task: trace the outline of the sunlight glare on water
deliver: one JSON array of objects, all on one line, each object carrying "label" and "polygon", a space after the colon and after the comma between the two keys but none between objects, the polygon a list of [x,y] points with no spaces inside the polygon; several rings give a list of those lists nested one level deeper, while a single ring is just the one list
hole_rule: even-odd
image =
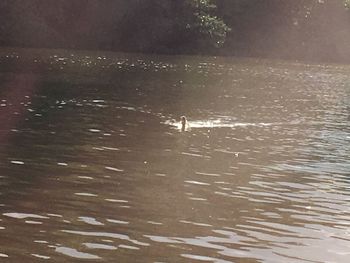
[{"label": "sunlight glare on water", "polygon": [[[349,176],[350,172],[349,95],[349,67],[333,65],[309,65],[265,60],[180,57],[176,59],[121,54],[114,57],[77,54],[73,56],[58,54],[48,60],[52,68],[63,73],[4,73],[0,75],[2,82],[0,143],[0,232],[0,257],[15,262],[33,262],[37,260],[52,262],[113,262],[117,259],[123,262],[349,262],[350,244]],[[189,129],[181,133],[181,115],[187,116]],[[76,66],[89,69],[89,74],[77,74],[73,71]]]}]

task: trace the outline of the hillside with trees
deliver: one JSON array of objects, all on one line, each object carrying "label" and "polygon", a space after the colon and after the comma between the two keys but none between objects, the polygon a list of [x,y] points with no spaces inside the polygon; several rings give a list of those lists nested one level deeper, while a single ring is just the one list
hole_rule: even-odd
[{"label": "hillside with trees", "polygon": [[249,56],[329,61],[349,61],[350,31],[350,13],[348,0],[233,0],[112,0],[1,0],[0,5],[0,46],[12,47],[59,48],[122,51],[135,52],[171,54],[200,54],[236,56]]}]

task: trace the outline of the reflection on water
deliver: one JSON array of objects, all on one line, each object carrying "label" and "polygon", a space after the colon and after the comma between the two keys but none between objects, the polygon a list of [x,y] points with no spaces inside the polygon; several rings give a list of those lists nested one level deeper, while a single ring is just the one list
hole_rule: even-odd
[{"label": "reflection on water", "polygon": [[[190,130],[193,128],[233,128],[237,127],[256,126],[266,126],[273,125],[273,123],[241,123],[232,121],[228,119],[229,120],[221,119],[217,119],[215,120],[206,120],[202,121],[198,120],[194,121],[187,121],[188,129],[186,130]],[[164,123],[174,127],[178,129],[180,131],[182,126],[181,122],[175,122],[172,120],[166,120]],[[274,124],[278,126],[278,123]]]},{"label": "reflection on water", "polygon": [[[34,262],[41,260],[56,262],[81,262],[86,260],[96,262],[147,262],[348,262],[350,247],[349,228],[350,224],[349,193],[350,153],[349,114],[349,68],[341,66],[318,66],[266,61],[181,57],[177,59],[129,56],[115,57],[72,54],[68,55],[52,55],[45,63],[58,70],[62,67],[62,74],[42,73],[7,73],[1,75],[0,136],[0,233],[0,258],[7,258],[13,262]],[[190,129],[186,132],[180,132],[179,116],[187,115]],[[76,67],[92,69],[82,74],[74,74]],[[10,54],[12,59],[21,59],[20,54]]]}]

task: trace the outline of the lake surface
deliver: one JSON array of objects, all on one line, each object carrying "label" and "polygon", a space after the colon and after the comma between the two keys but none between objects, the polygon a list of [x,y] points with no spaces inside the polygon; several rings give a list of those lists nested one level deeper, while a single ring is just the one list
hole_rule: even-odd
[{"label": "lake surface", "polygon": [[[350,258],[350,67],[338,65],[315,65],[265,60],[186,57],[159,57],[118,54],[103,55],[51,51],[50,55],[31,54],[29,58],[19,52],[1,54],[0,65],[10,62],[17,67],[15,71],[0,73],[0,262],[308,262],[349,262]],[[186,114],[190,128],[184,133],[169,121]],[[17,70],[25,64],[25,70]]]}]

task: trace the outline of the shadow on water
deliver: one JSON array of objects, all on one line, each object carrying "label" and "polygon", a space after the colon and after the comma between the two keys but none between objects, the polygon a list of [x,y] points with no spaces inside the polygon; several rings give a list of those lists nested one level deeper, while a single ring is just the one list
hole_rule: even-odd
[{"label": "shadow on water", "polygon": [[[114,262],[116,258],[123,262],[165,261],[250,262],[272,261],[281,262],[309,261],[314,262],[332,261],[346,262],[349,247],[347,233],[349,212],[348,205],[349,144],[348,113],[349,93],[347,67],[293,64],[274,61],[228,60],[217,58],[182,58],[174,59],[120,55],[113,57],[80,53],[51,54],[47,50],[42,63],[34,62],[38,55],[32,53],[26,64],[39,63],[33,72],[1,73],[1,122],[0,203],[2,212],[0,218],[0,256],[16,262],[39,260],[80,262],[84,260]],[[183,133],[168,121],[182,115],[188,116],[190,129]]]}]

